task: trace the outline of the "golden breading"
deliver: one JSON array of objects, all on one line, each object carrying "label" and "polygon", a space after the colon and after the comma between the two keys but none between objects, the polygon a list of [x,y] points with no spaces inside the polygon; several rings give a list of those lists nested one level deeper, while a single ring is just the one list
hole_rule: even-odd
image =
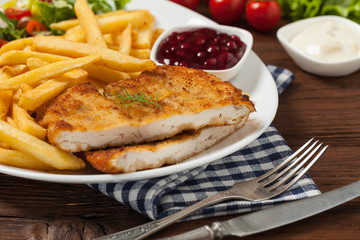
[{"label": "golden breading", "polygon": [[[236,124],[248,118],[249,114],[255,110],[254,106],[248,96],[228,82],[224,82],[216,77],[203,71],[188,68],[171,66],[158,66],[156,69],[144,72],[135,79],[116,82],[109,85],[106,89],[106,96],[102,96],[91,84],[81,84],[70,88],[58,98],[46,111],[44,117],[40,122],[43,126],[48,128],[48,137],[50,142],[65,150],[73,152],[132,144],[157,140],[171,137],[185,130],[194,130],[209,126],[218,126]],[[115,97],[120,94],[128,96],[143,95],[151,98],[158,105],[124,101],[132,105],[123,105],[120,100]]]}]

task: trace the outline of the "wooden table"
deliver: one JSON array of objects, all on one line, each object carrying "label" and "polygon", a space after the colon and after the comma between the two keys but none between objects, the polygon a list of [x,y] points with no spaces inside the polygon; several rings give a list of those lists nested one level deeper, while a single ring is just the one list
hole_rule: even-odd
[{"label": "wooden table", "polygon": [[[254,43],[253,50],[265,63],[288,69],[294,73],[296,78],[281,96],[278,111],[273,124],[279,131],[292,149],[296,149],[310,137],[318,138],[330,147],[320,161],[310,170],[310,174],[322,192],[328,191],[360,179],[360,72],[344,77],[330,78],[315,76],[307,73],[298,68],[282,48],[276,38],[276,30],[269,33],[261,33],[251,30],[254,36]],[[59,184],[28,180],[0,174],[0,239],[91,239],[139,225],[149,221],[149,219],[111,199],[85,185]],[[259,239],[325,239],[329,240],[348,239],[359,239],[360,233],[360,199],[359,198],[319,215],[267,232],[245,238],[254,240]],[[155,235],[152,239],[174,235],[217,221],[222,221],[236,216],[232,215],[175,224]],[[208,16],[207,9],[203,5],[198,11]],[[249,28],[245,23],[241,23],[237,26]],[[279,26],[287,22],[283,21]]]}]

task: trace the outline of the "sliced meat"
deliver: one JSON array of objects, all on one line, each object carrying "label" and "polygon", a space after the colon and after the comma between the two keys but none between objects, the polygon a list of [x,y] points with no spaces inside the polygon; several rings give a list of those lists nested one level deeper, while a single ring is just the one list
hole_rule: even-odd
[{"label": "sliced meat", "polygon": [[125,173],[149,169],[158,168],[164,165],[178,163],[200,153],[209,148],[231,134],[245,123],[245,121],[241,123],[234,125],[204,128],[196,131],[189,131],[181,133],[171,138],[146,144],[120,147],[105,150],[91,151],[85,153],[87,161],[96,169],[102,172],[109,173]]},{"label": "sliced meat", "polygon": [[[159,66],[155,70],[143,72],[137,79],[116,82],[107,87],[105,96],[101,95],[95,87],[90,84],[81,84],[70,88],[56,99],[45,112],[40,124],[48,129],[48,138],[51,143],[66,151],[74,152],[146,142],[165,139],[173,136],[185,130],[194,130],[209,126],[217,126],[237,124],[246,120],[251,112],[256,110],[248,96],[228,82],[224,82],[212,75],[200,70],[171,66]],[[138,102],[121,101],[117,98],[118,94],[152,96],[151,100],[160,106]]]}]

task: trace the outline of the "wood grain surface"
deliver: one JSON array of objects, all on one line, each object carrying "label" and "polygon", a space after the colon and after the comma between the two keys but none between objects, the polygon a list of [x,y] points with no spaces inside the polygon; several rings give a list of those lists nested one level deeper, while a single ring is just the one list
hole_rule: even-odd
[{"label": "wood grain surface", "polygon": [[[310,170],[310,174],[322,192],[328,191],[360,179],[360,72],[343,77],[330,78],[316,76],[305,72],[298,68],[282,48],[276,37],[276,29],[268,33],[262,33],[251,30],[242,20],[237,26],[247,28],[253,33],[254,39],[253,51],[267,64],[275,65],[281,68],[286,68],[294,73],[296,77],[294,81],[280,97],[279,108],[273,124],[279,131],[292,149],[296,149],[310,137],[315,137],[322,141],[330,146],[320,161]],[[0,174],[0,239],[91,239],[139,225],[149,221],[146,217],[96,191],[85,185],[60,184],[29,180]],[[289,239],[293,240],[308,239],[347,240],[359,239],[360,233],[360,198],[352,201],[321,214],[274,230],[244,238],[253,240],[282,239]],[[171,226],[151,237],[153,239],[175,235],[217,221],[223,221],[239,215],[228,216],[178,223]],[[202,14],[209,16],[206,6],[202,5],[198,10]],[[283,20],[279,26],[286,24],[287,20]]]}]

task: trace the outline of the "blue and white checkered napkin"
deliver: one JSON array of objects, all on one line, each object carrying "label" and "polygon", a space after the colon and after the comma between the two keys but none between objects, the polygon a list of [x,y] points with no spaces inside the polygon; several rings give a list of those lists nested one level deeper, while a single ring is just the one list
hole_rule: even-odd
[{"label": "blue and white checkered napkin", "polygon": [[[167,176],[147,180],[127,182],[95,184],[91,184],[90,186],[143,214],[152,219],[158,219],[170,215],[191,205],[207,197],[229,188],[236,182],[245,181],[259,176],[271,169],[292,153],[289,147],[276,129],[271,125],[260,137],[244,148],[230,155],[215,161],[206,166],[198,167],[194,169]],[[240,200],[229,201],[208,207],[187,218],[188,220],[193,219],[233,214],[256,210],[270,205],[303,198],[316,195],[320,193],[317,187],[309,176],[305,175],[301,180],[288,191],[276,198],[269,200],[257,202],[244,201]],[[293,81],[294,75],[286,69],[280,69],[274,66],[268,65],[268,68],[275,80],[278,88],[279,94]]]}]

